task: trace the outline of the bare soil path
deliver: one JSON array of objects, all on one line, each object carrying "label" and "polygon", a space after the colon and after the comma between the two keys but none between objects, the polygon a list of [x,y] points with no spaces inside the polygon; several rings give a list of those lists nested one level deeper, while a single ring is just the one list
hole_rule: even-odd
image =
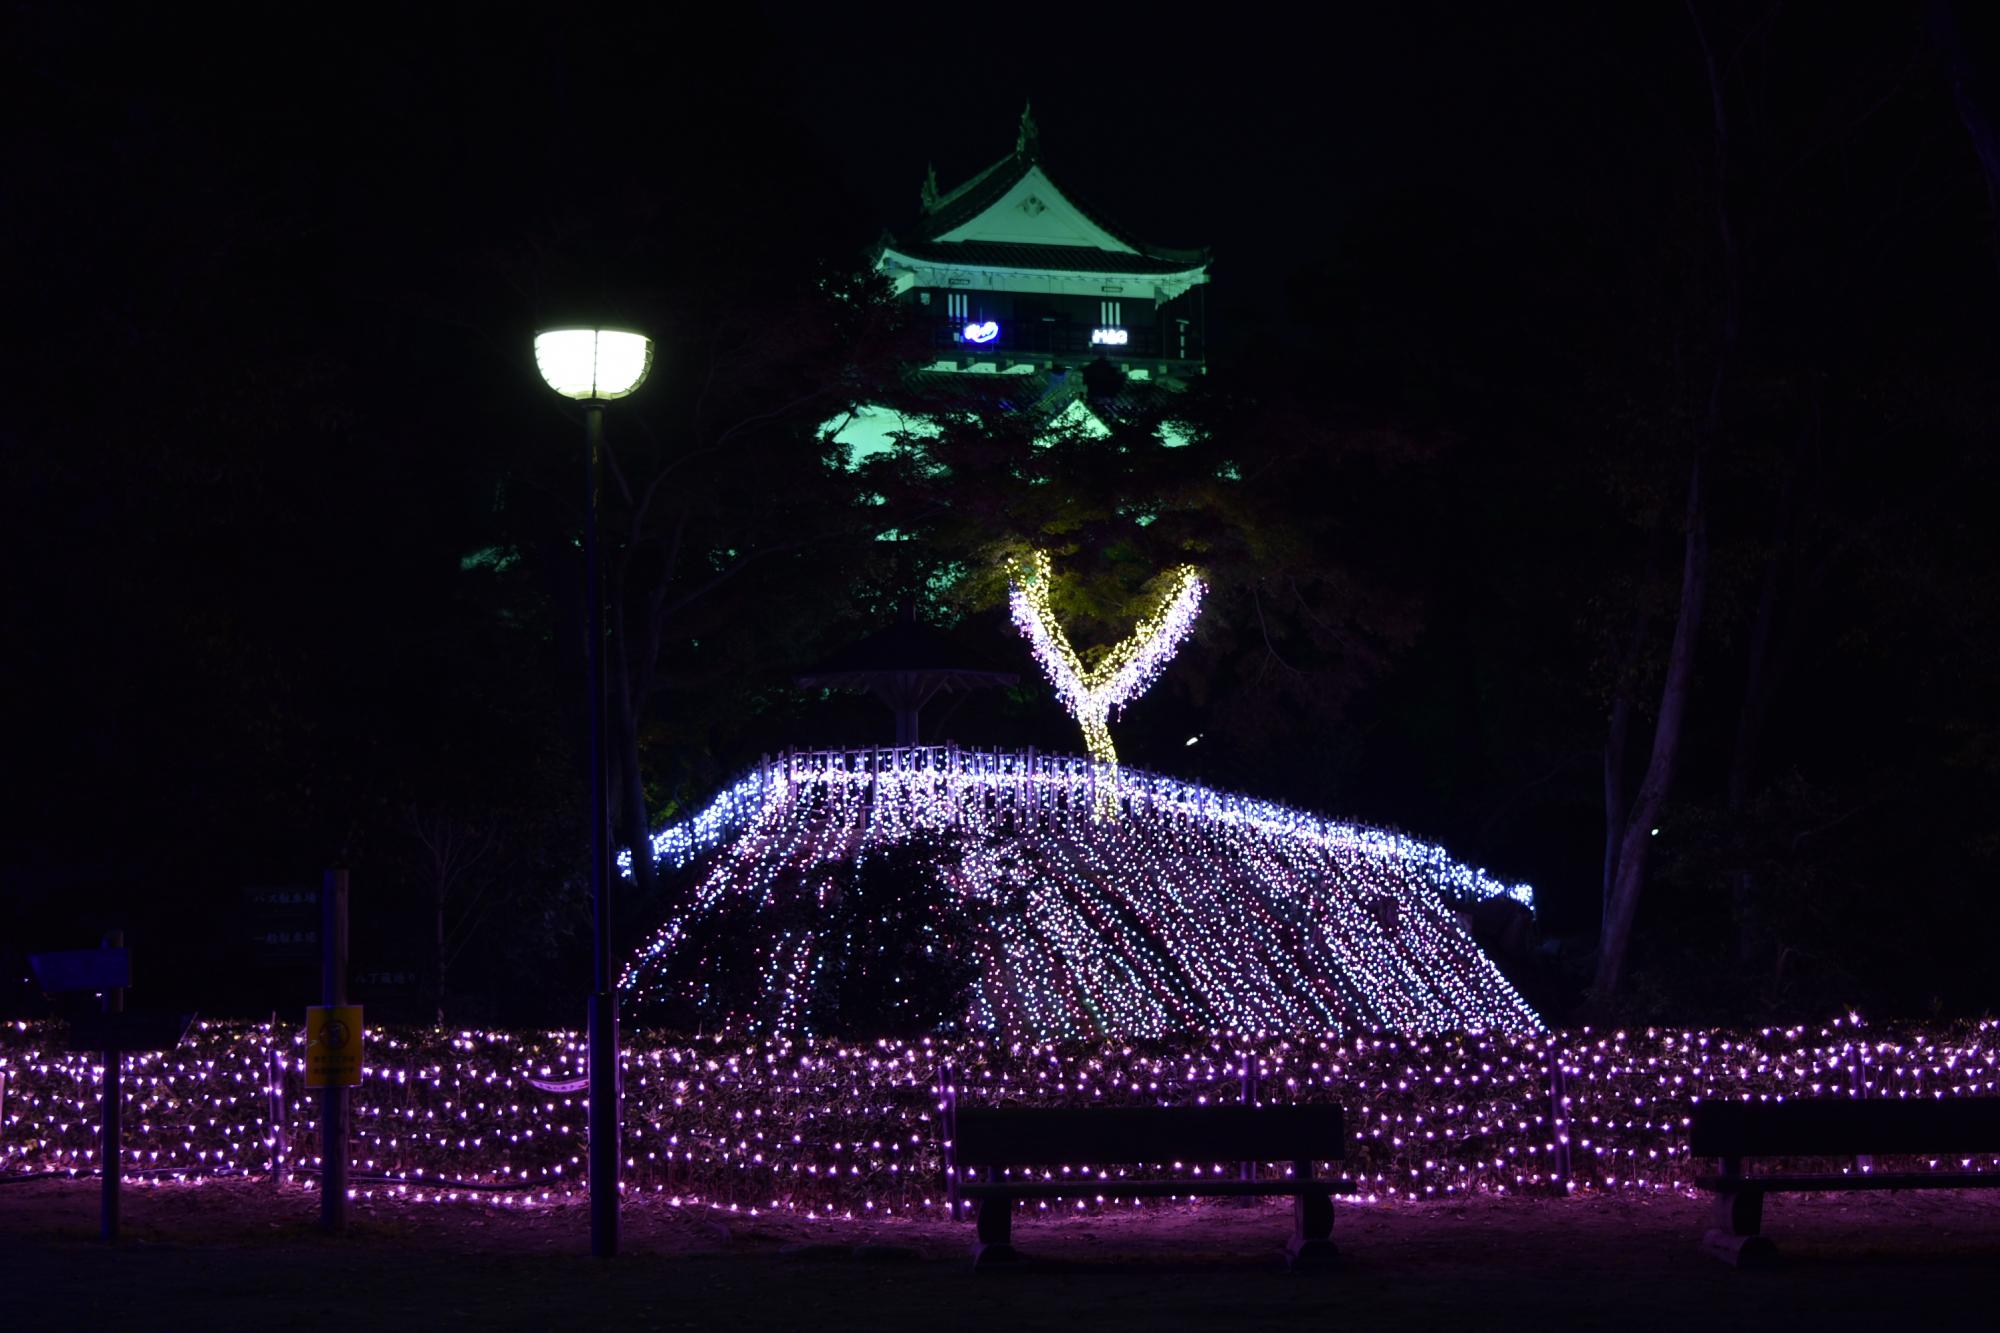
[{"label": "bare soil path", "polygon": [[587,1214],[574,1204],[518,1212],[478,1205],[358,1201],[350,1235],[320,1236],[315,1195],[248,1181],[130,1189],[125,1239],[114,1250],[96,1242],[94,1184],[43,1182],[0,1186],[0,1327],[90,1329],[764,1328],[814,1330],[936,1330],[940,1327],[1218,1329],[1717,1329],[2000,1329],[2000,1191],[1774,1199],[1765,1220],[1788,1257],[1778,1272],[1740,1273],[1698,1252],[1705,1205],[1685,1196],[1503,1199],[1337,1208],[1338,1269],[1308,1276],[1283,1272],[1279,1251],[1290,1225],[1285,1205],[1214,1203],[1016,1223],[1016,1242],[1033,1260],[1016,1272],[969,1272],[970,1224],[754,1217],[641,1201],[626,1208],[623,1255],[606,1264],[587,1257]]}]

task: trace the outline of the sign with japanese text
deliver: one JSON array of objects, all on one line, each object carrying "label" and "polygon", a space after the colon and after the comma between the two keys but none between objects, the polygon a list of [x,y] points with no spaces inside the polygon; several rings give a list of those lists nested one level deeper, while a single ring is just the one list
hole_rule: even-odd
[{"label": "sign with japanese text", "polygon": [[343,1006],[309,1006],[307,1010],[307,1045],[305,1061],[305,1084],[306,1088],[355,1087],[361,1082],[363,1026],[361,1005]]},{"label": "sign with japanese text", "polygon": [[320,909],[318,888],[305,885],[252,887],[244,890],[244,913],[255,964],[268,967],[294,966],[318,962],[320,953]]}]

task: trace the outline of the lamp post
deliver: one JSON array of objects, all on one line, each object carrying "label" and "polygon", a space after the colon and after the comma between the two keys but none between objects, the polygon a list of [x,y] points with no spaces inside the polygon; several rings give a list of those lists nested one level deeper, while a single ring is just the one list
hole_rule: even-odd
[{"label": "lamp post", "polygon": [[611,848],[605,773],[605,686],[603,596],[597,532],[605,402],[630,395],[642,384],[651,366],[652,340],[629,331],[583,327],[551,330],[536,334],[535,349],[539,371],[553,390],[584,405],[586,428],[587,507],[584,533],[590,806],[590,876],[593,917],[593,985],[588,1014],[589,1144],[588,1169],[592,1255],[609,1258],[617,1253],[619,1200],[620,1120],[616,997],[611,974]]}]

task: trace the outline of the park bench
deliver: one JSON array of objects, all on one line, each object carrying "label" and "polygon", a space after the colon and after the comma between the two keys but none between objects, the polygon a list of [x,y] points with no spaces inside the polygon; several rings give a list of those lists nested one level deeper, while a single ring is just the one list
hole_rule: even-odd
[{"label": "park bench", "polygon": [[[1333,1259],[1331,1194],[1340,1182],[1313,1176],[1313,1163],[1343,1158],[1343,1112],[1339,1106],[1270,1106],[1216,1105],[1195,1107],[963,1108],[956,1113],[952,1159],[959,1196],[978,1203],[974,1267],[984,1267],[1016,1258],[1010,1240],[1015,1201],[1104,1194],[1123,1197],[1292,1195],[1295,1225],[1286,1253],[1293,1268],[1321,1265]],[[1208,1176],[1165,1179],[1101,1178],[1093,1172],[1044,1178],[1024,1173],[1001,1175],[1001,1168],[1045,1168],[1181,1162],[1214,1163],[1287,1162],[1293,1167],[1290,1177],[1264,1180]]]},{"label": "park bench", "polygon": [[1766,1193],[2000,1187],[2000,1173],[1945,1170],[1885,1172],[1869,1169],[1827,1173],[1749,1173],[1743,1168],[1746,1158],[1870,1157],[1877,1154],[1963,1154],[2000,1151],[2000,1098],[1904,1099],[1831,1098],[1766,1102],[1703,1101],[1694,1105],[1689,1143],[1693,1157],[1721,1159],[1721,1172],[1697,1176],[1697,1186],[1715,1194],[1712,1225],[1703,1239],[1706,1249],[1741,1266],[1768,1263],[1776,1257],[1775,1247],[1761,1232],[1762,1203]]}]

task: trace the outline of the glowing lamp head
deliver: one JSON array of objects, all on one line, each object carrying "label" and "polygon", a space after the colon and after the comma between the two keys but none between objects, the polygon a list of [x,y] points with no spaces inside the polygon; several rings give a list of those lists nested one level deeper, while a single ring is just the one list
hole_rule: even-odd
[{"label": "glowing lamp head", "polygon": [[535,350],[538,367],[547,384],[559,394],[576,400],[603,401],[630,396],[645,380],[652,361],[652,340],[641,334],[613,329],[570,328],[545,331],[535,335]]}]

